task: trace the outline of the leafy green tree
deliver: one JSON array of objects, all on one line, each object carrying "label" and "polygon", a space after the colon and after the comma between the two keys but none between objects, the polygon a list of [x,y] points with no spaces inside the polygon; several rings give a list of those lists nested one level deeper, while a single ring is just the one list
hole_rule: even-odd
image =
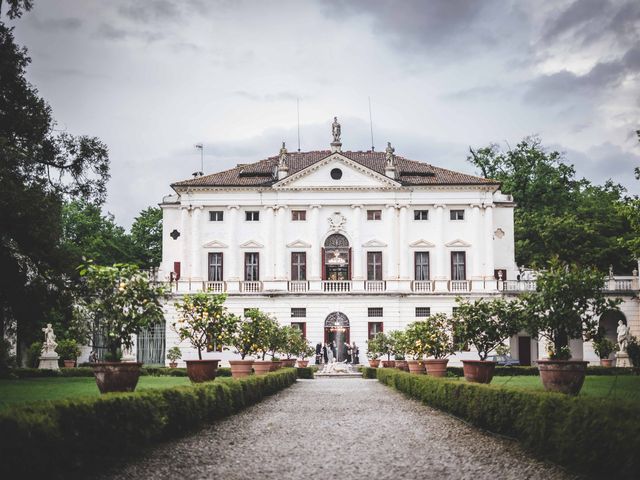
[{"label": "leafy green tree", "polygon": [[[57,133],[50,108],[24,76],[30,61],[26,49],[15,44],[13,30],[0,20],[0,186],[0,272],[0,338],[4,337],[7,327],[13,329],[18,339],[18,358],[24,347],[38,337],[40,327],[51,312],[67,302],[60,301],[70,286],[64,274],[65,265],[60,246],[62,202],[66,198],[80,198],[100,202],[104,200],[109,172],[109,160],[106,146],[96,138]],[[18,18],[33,5],[30,0],[10,0],[6,11],[0,3],[0,12],[13,19]]]},{"label": "leafy green tree", "polygon": [[543,266],[555,255],[563,261],[594,266],[606,272],[611,264],[618,271],[632,272],[633,264],[631,253],[624,240],[631,235],[629,220],[622,211],[624,188],[607,180],[603,186],[595,185],[585,179],[576,179],[574,166],[565,163],[561,153],[554,151],[548,152],[543,147],[539,138],[531,137],[523,140],[516,147],[504,152],[496,145],[470,151],[469,161],[479,169],[484,176],[500,181],[502,192],[512,195],[517,207],[514,214],[516,261],[520,265]]},{"label": "leafy green tree", "polygon": [[131,228],[131,237],[139,263],[142,268],[155,268],[160,265],[162,257],[162,210],[158,207],[150,207],[141,211],[134,221]]}]

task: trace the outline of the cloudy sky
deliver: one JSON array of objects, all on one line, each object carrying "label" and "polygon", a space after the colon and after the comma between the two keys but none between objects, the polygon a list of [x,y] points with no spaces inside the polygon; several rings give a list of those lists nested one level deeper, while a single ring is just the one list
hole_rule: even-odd
[{"label": "cloudy sky", "polygon": [[468,148],[498,143],[506,149],[527,135],[538,134],[546,146],[563,151],[580,174],[600,183],[611,177],[634,193],[640,192],[632,167],[640,165],[640,147],[633,132],[640,127],[640,4],[637,0],[519,1],[434,0],[430,1],[352,0],[283,1],[37,0],[34,10],[14,22],[17,40],[28,48],[33,61],[28,77],[50,103],[59,127],[72,133],[98,136],[109,145],[113,171],[106,208],[127,226],[140,209],[159,202],[173,181],[184,179],[199,169],[200,157],[193,144],[205,144],[205,174],[276,154],[283,139],[291,150],[297,148],[296,98],[300,99],[301,150],[328,149],[330,140],[330,124],[335,114],[342,123],[343,150],[370,149],[368,96],[372,103],[375,148],[382,149],[390,140],[399,155],[475,174],[466,160]]}]

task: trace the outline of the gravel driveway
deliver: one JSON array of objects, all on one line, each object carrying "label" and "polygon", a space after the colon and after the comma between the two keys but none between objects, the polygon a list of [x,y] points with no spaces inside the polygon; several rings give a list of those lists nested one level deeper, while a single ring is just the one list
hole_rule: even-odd
[{"label": "gravel driveway", "polygon": [[438,411],[422,405],[373,380],[351,379],[318,379],[302,381],[263,402],[187,437],[163,444],[116,472],[111,472],[102,478],[125,479],[156,479],[175,478],[236,480],[259,479],[359,480],[414,479],[562,479],[575,478],[557,467],[532,459],[514,442],[484,433]]}]

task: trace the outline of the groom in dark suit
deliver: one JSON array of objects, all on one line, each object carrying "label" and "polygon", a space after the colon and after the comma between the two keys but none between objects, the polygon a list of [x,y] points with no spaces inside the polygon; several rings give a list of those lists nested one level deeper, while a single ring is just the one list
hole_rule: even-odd
[{"label": "groom in dark suit", "polygon": [[318,342],[316,346],[316,359],[315,363],[318,364],[320,364],[322,360],[322,346],[320,342]]}]

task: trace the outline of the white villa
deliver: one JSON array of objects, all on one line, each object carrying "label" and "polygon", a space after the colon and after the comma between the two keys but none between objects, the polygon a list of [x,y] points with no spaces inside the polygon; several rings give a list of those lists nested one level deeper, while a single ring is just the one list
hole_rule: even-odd
[{"label": "white villa", "polygon": [[[182,360],[198,358],[187,342],[180,344],[170,326],[175,320],[173,301],[185,294],[203,291],[228,294],[227,307],[239,316],[247,309],[256,307],[276,317],[280,323],[298,327],[312,344],[330,340],[357,342],[362,363],[366,358],[366,340],[377,332],[405,328],[409,323],[437,312],[452,313],[457,295],[470,298],[513,295],[536,286],[515,263],[513,213],[516,207],[510,195],[501,194],[498,182],[449,170],[396,155],[390,143],[385,152],[342,150],[339,124],[335,120],[330,150],[289,153],[283,144],[278,155],[254,163],[240,164],[230,170],[172,183],[174,193],[163,198],[163,257],[158,279],[171,282],[172,300],[167,303],[166,325],[138,338],[138,359],[150,363],[163,363],[166,350],[178,344],[183,352]],[[636,335],[640,333],[639,301],[631,296],[638,291],[637,271],[635,276],[611,278],[607,285],[612,295],[625,297],[621,315]],[[511,338],[511,355],[526,365],[538,358],[539,344],[524,332]],[[578,341],[572,346],[574,357],[597,361],[590,346]],[[475,352],[461,352],[451,358],[451,364],[458,364],[461,359],[477,358]],[[232,352],[208,352],[204,358],[235,358]],[[610,334],[614,337],[617,318],[603,319]]]}]

